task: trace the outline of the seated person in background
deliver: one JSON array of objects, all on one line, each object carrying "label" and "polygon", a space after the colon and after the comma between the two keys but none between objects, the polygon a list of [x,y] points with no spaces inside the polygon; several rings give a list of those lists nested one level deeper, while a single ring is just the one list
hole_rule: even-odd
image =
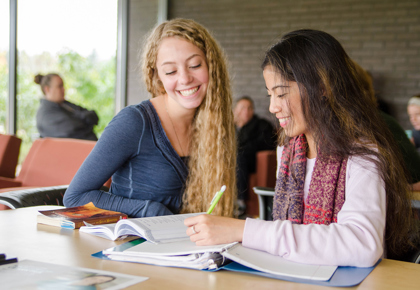
[{"label": "seated person in background", "polygon": [[413,128],[411,136],[411,141],[415,146],[417,150],[420,150],[420,95],[416,95],[411,98],[410,99],[408,103],[407,110],[409,117],[411,125],[412,123]]},{"label": "seated person in background", "polygon": [[91,111],[69,102],[65,100],[65,91],[62,78],[57,74],[51,73],[44,76],[39,74],[34,78],[35,83],[39,84],[44,95],[41,99],[39,108],[36,117],[36,125],[41,137],[73,138],[78,139],[92,140],[96,141],[97,137],[93,131],[93,127],[98,124],[98,117],[94,110]]},{"label": "seated person in background", "polygon": [[[195,21],[186,19],[175,19],[158,25],[150,34],[143,49],[142,70],[145,83],[152,98],[136,105],[129,106],[120,111],[107,126],[94,148],[74,177],[64,196],[64,205],[68,207],[77,206],[92,202],[99,208],[122,212],[131,217],[142,217],[207,211],[214,194],[225,184],[227,188],[215,212],[223,216],[233,216],[234,203],[236,199],[236,146],[232,107],[232,98],[227,68],[223,52],[216,41],[206,29]],[[109,192],[100,190],[101,186],[112,176],[112,183]]]},{"label": "seated person in background", "polygon": [[273,202],[273,221],[250,219],[242,220],[211,215],[201,215],[186,219],[187,233],[196,245],[208,245],[235,242],[242,242],[243,246],[268,252],[294,262],[323,265],[371,267],[385,254],[390,258],[408,249],[418,241],[409,239],[417,236],[414,217],[409,198],[410,188],[403,170],[401,153],[379,115],[371,96],[367,94],[350,58],[336,39],[325,32],[307,29],[289,32],[266,53],[262,66],[264,79],[270,99],[270,112],[276,116],[280,125],[280,146],[277,150],[278,162],[278,174]]},{"label": "seated person in background", "polygon": [[[393,136],[397,144],[402,155],[405,167],[408,170],[407,175],[407,179],[412,186],[412,190],[420,190],[420,156],[416,149],[411,142],[404,130],[395,118],[379,109],[379,114],[382,119],[386,124],[388,128]],[[353,61],[356,71],[361,78],[362,83],[364,88],[366,92],[372,99],[375,104],[379,107],[377,98],[374,90],[372,77],[370,73],[363,69],[357,62]]]},{"label": "seated person in background", "polygon": [[238,149],[237,156],[237,165],[238,211],[238,215],[243,214],[246,208],[245,203],[247,197],[249,181],[248,179],[250,174],[255,172],[256,164],[256,152],[264,150],[274,150],[276,146],[276,135],[273,126],[267,120],[260,118],[254,114],[254,101],[248,96],[243,96],[237,100],[234,110],[234,120],[236,128],[237,142]]}]

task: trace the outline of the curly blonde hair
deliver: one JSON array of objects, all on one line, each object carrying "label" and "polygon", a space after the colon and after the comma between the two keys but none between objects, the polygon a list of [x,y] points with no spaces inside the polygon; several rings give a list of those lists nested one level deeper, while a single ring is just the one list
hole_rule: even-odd
[{"label": "curly blonde hair", "polygon": [[214,195],[222,185],[226,185],[227,189],[213,212],[218,215],[227,216],[232,216],[234,211],[234,203],[236,199],[236,178],[235,174],[236,162],[236,144],[232,108],[232,96],[225,55],[216,41],[206,29],[195,21],[187,19],[174,19],[160,24],[151,31],[147,38],[144,48],[141,65],[144,79],[148,91],[155,97],[166,93],[162,83],[159,79],[156,64],[157,55],[161,41],[168,37],[176,37],[181,38],[195,45],[204,52],[209,70],[209,81],[206,96],[196,112],[192,125],[190,146],[189,173],[183,198],[182,213],[197,212],[203,212],[207,210]]}]

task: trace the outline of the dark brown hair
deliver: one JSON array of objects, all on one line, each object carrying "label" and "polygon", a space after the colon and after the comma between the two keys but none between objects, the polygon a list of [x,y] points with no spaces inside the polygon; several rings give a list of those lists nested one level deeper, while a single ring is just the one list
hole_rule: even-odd
[{"label": "dark brown hair", "polygon": [[[262,68],[270,65],[287,81],[297,82],[300,90],[303,114],[308,128],[313,134],[317,150],[327,155],[331,155],[347,158],[354,155],[361,156],[375,163],[385,184],[386,192],[386,228],[385,239],[388,257],[395,256],[404,252],[412,245],[411,234],[413,239],[418,236],[414,229],[414,222],[409,195],[411,191],[400,153],[390,132],[376,109],[375,100],[364,87],[364,80],[359,76],[353,63],[339,42],[329,34],[321,31],[305,29],[291,32],[283,36],[280,41],[268,50],[263,61]],[[282,145],[289,140],[280,127],[279,141]]]}]

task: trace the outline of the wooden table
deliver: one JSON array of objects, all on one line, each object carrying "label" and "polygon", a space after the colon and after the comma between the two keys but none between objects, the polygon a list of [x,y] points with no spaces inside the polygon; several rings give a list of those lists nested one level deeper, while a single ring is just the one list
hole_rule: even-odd
[{"label": "wooden table", "polygon": [[[42,206],[44,207],[33,207],[11,210],[0,211],[0,251],[10,256],[15,255],[21,260],[27,259],[70,266],[75,266],[149,277],[147,281],[128,288],[132,289],[245,289],[330,289],[334,288],[295,283],[227,271],[207,272],[178,268],[163,267],[140,264],[109,261],[91,257],[91,254],[124,242],[122,241],[115,242],[80,232],[76,230],[70,230],[44,225],[37,225],[36,216],[38,210],[51,209],[55,207]],[[361,284],[353,288],[362,289],[420,289],[420,265],[384,259]]]}]

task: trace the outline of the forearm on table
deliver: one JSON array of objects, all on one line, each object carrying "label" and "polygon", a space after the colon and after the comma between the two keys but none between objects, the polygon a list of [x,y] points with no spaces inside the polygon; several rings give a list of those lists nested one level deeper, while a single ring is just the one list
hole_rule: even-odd
[{"label": "forearm on table", "polygon": [[311,224],[312,225],[300,225],[292,224],[288,221],[266,221],[247,219],[244,232],[243,243],[244,246],[268,252],[269,253],[280,256],[288,260],[301,263],[327,265],[358,266],[362,266],[366,267],[371,266],[380,258],[383,253],[382,239],[375,229],[370,228],[366,229],[361,229],[354,225],[344,225],[332,224],[328,226]]},{"label": "forearm on table", "polygon": [[116,211],[125,213],[130,217],[145,217],[150,216],[171,215],[172,213],[166,206],[158,202],[150,200],[132,199],[115,195],[111,193],[99,190],[90,190],[92,191],[76,193],[78,192],[67,191],[64,197],[64,205],[67,207],[80,206],[92,202],[96,207],[108,210]]}]

